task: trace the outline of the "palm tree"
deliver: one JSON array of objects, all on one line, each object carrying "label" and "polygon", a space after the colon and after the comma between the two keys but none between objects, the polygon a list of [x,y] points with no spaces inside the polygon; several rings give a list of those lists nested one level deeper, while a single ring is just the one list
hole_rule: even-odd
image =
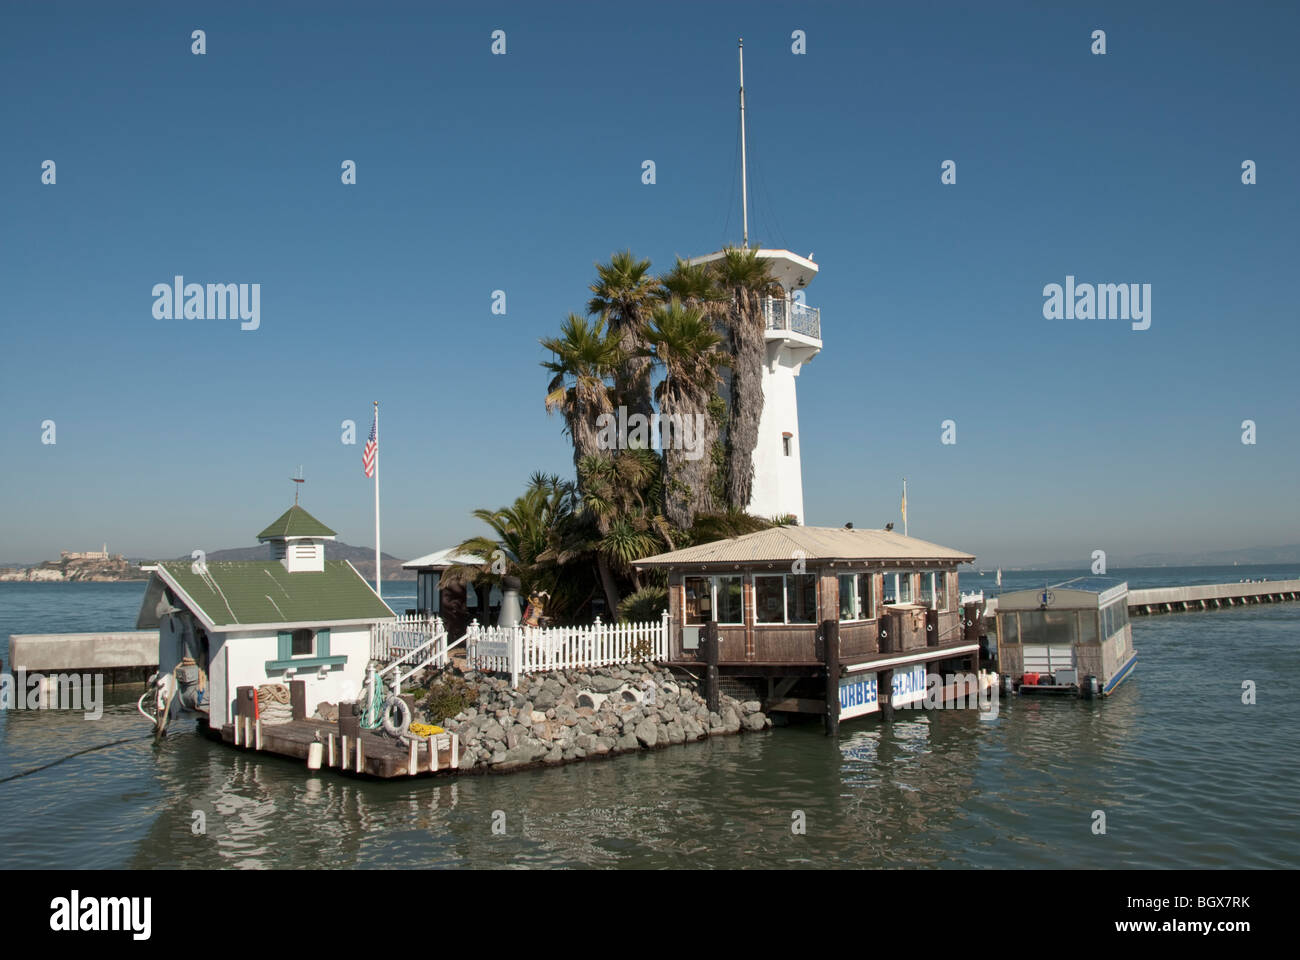
[{"label": "palm tree", "polygon": [[762,371],[766,359],[765,328],[761,299],[776,292],[777,285],[753,248],[727,248],[722,258],[711,262],[715,282],[731,296],[726,320],[729,337],[731,376],[727,433],[726,493],[728,505],[733,509],[744,510],[748,505],[752,489],[753,472],[752,457],[757,443],[759,422],[763,406]]},{"label": "palm tree", "polygon": [[731,538],[781,525],[771,520],[750,514],[745,511],[730,508],[725,511],[714,513],[697,515],[694,523],[685,536],[692,544],[705,543]]},{"label": "palm tree", "polygon": [[445,584],[460,582],[501,583],[505,576],[518,577],[525,596],[536,590],[546,590],[551,596],[550,608],[556,614],[574,605],[575,597],[570,596],[581,589],[574,570],[561,570],[555,559],[555,547],[567,536],[575,521],[580,502],[574,482],[538,472],[533,474],[524,492],[509,506],[496,509],[475,509],[472,515],[489,527],[491,534],[471,537],[458,544],[454,552],[480,557],[484,563],[457,565],[446,570],[441,581]]},{"label": "palm tree", "polygon": [[660,289],[656,294],[661,301],[668,302],[675,296],[689,306],[707,306],[728,300],[728,295],[717,286],[714,275],[708,264],[692,264],[677,257],[674,267],[659,278]]},{"label": "palm tree", "polygon": [[[689,434],[684,438],[680,430],[672,442],[665,442],[663,451],[666,475],[665,492],[665,513],[678,528],[690,528],[696,513],[714,510],[710,479],[713,465],[712,448],[717,435],[717,427],[709,409],[719,381],[717,369],[726,359],[718,348],[722,338],[701,306],[683,307],[681,300],[673,296],[668,305],[654,308],[646,334],[647,352],[664,370],[665,375],[655,391],[662,423],[688,425]],[[694,445],[691,449],[684,448],[683,439],[690,439]]]},{"label": "palm tree", "polygon": [[571,314],[562,325],[560,338],[543,338],[540,343],[554,354],[553,360],[543,362],[543,366],[554,374],[545,400],[548,413],[561,410],[573,443],[575,468],[584,457],[601,455],[597,420],[601,415],[613,412],[607,380],[620,369],[623,359],[619,333],[605,331],[603,321],[590,322],[585,318]]},{"label": "palm tree", "polygon": [[615,376],[615,391],[617,402],[627,407],[629,414],[639,413],[647,417],[652,413],[650,371],[650,363],[643,355],[645,318],[654,299],[658,280],[650,273],[650,261],[636,258],[629,250],[613,253],[608,264],[596,264],[598,278],[589,288],[593,295],[588,303],[588,312],[607,324],[611,332],[619,335],[624,358]]},{"label": "palm tree", "polygon": [[623,450],[611,458],[585,457],[579,465],[579,481],[583,491],[581,512],[591,523],[593,528],[588,546],[594,551],[600,578],[611,613],[618,610],[620,596],[615,576],[630,581],[635,591],[644,585],[640,574],[633,566],[636,561],[674,547],[672,524],[657,510],[662,498],[662,464],[658,455],[648,450]]}]

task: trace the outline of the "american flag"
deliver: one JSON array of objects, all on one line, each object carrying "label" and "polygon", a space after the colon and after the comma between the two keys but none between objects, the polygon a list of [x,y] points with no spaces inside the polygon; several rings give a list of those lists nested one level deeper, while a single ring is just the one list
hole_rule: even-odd
[{"label": "american flag", "polygon": [[363,464],[365,475],[368,478],[374,477],[374,473],[377,450],[377,410],[369,436],[363,451]]}]

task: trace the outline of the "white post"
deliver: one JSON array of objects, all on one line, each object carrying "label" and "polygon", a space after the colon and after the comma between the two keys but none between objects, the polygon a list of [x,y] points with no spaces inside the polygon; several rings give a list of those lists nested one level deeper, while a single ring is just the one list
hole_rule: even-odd
[{"label": "white post", "polygon": [[747,175],[746,143],[745,126],[745,104],[743,70],[743,37],[739,41],[739,56],[740,88],[739,96],[740,108],[742,179],[742,194],[743,248],[748,249]]},{"label": "white post", "polygon": [[508,635],[508,648],[510,661],[511,683],[513,689],[518,687],[522,655],[523,653],[522,634],[519,630],[511,629]]}]

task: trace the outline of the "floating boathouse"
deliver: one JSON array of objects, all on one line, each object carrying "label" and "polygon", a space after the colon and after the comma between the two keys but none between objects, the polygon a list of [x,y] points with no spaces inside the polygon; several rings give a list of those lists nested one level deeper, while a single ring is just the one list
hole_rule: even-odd
[{"label": "floating boathouse", "polygon": [[828,732],[836,730],[840,719],[877,712],[888,718],[893,708],[921,701],[929,672],[979,671],[978,614],[961,610],[957,568],[974,560],[972,555],[887,530],[809,527],[790,525],[682,549],[638,561],[638,569],[664,570],[668,576],[670,665],[688,670],[704,670],[711,700],[719,683],[738,682],[757,692],[769,712],[825,714]]},{"label": "floating boathouse", "polygon": [[1019,693],[1077,693],[1086,696],[1108,696],[1131,672],[1136,662],[1129,619],[1129,594],[1127,582],[1112,578],[1086,576],[1038,589],[1015,591],[998,596],[996,609],[998,664],[1005,679]]}]

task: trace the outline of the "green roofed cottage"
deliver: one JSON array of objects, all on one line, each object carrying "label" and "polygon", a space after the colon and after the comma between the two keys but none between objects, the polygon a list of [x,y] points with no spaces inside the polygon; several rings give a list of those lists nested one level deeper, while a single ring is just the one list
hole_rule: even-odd
[{"label": "green roofed cottage", "polygon": [[258,540],[270,544],[269,558],[263,561],[207,563],[200,560],[158,563],[152,571],[137,622],[137,629],[159,628],[159,668],[181,708],[206,716],[211,727],[219,730],[232,719],[237,688],[304,680],[309,714],[322,702],[336,703],[357,697],[369,661],[371,626],[396,616],[349,562],[325,558],[325,542],[335,538],[335,532],[295,504],[258,534]]}]

